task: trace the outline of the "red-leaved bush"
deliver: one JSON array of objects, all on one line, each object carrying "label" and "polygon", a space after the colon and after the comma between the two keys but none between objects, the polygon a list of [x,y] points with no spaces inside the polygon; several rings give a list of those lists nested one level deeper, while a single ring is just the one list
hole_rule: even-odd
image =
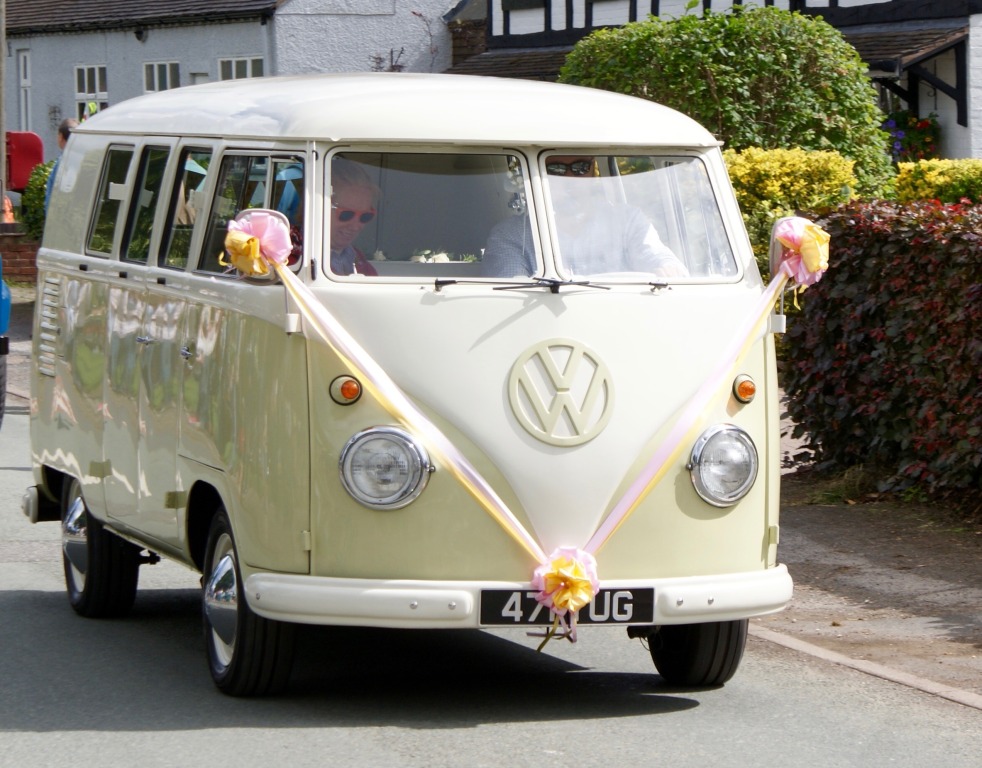
[{"label": "red-leaved bush", "polygon": [[982,205],[923,202],[900,204],[876,201],[843,205],[818,221],[831,234],[830,267],[822,281],[804,293],[802,313],[788,326],[782,376],[798,438],[805,434],[816,461],[832,470],[861,464],[882,471],[885,491],[914,487],[936,497],[982,488],[982,243]]}]

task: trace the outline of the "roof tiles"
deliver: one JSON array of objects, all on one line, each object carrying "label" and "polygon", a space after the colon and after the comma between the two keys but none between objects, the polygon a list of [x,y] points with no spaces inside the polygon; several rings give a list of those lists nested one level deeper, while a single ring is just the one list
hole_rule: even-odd
[{"label": "roof tiles", "polygon": [[8,35],[15,36],[19,35],[69,32],[143,25],[174,24],[209,21],[227,21],[271,15],[284,0],[6,0],[6,23]]}]

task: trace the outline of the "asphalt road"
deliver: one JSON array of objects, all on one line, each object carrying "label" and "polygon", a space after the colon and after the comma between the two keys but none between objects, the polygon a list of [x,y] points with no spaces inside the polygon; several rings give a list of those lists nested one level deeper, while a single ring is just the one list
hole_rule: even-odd
[{"label": "asphalt road", "polygon": [[554,642],[536,654],[536,641],[519,632],[426,632],[304,628],[291,686],[286,696],[258,701],[225,698],[212,687],[204,658],[196,574],[169,562],[145,568],[133,615],[116,621],[83,620],[73,614],[64,595],[57,523],[31,525],[20,513],[20,495],[31,481],[26,414],[14,412],[4,420],[0,441],[0,766],[72,766],[275,765],[422,766],[623,766],[639,764],[725,768],[759,764],[873,768],[911,765],[977,768],[982,750],[982,711],[751,636],[741,671],[724,688],[687,690],[665,686],[642,646],[619,630],[581,630],[579,643]]}]

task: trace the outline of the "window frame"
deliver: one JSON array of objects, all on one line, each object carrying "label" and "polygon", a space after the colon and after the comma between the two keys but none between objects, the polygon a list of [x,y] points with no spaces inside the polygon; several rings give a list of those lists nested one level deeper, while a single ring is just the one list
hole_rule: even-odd
[{"label": "window frame", "polygon": [[[128,211],[129,189],[128,181],[133,169],[133,159],[136,154],[136,146],[132,144],[113,143],[107,146],[103,159],[96,198],[90,216],[85,245],[85,254],[110,259],[115,251],[117,238],[122,238],[121,215]],[[111,226],[112,235],[108,251],[97,250],[93,244],[99,230]],[[126,162],[126,171],[121,181],[112,175],[114,168],[112,160],[116,153],[120,155],[125,153],[129,156]],[[115,211],[109,215],[114,219],[110,222],[104,214],[108,205],[111,209],[114,202]],[[122,193],[113,193],[113,185],[122,188]]]},{"label": "window frame", "polygon": [[97,104],[99,111],[109,107],[108,77],[108,66],[103,64],[99,65],[82,64],[74,66],[75,84],[76,118],[81,121],[88,117],[87,109],[89,104],[93,102]]},{"label": "window frame", "polygon": [[[180,62],[175,61],[144,62],[144,93],[152,93],[181,87]],[[161,87],[161,80],[164,81]]]},{"label": "window frame", "polygon": [[[247,56],[243,57],[218,58],[218,79],[222,81],[265,77],[265,60],[263,56]],[[240,67],[245,67],[245,74],[239,74]],[[229,76],[226,76],[224,71],[227,66],[229,71]],[[255,72],[258,66],[259,72]]]}]

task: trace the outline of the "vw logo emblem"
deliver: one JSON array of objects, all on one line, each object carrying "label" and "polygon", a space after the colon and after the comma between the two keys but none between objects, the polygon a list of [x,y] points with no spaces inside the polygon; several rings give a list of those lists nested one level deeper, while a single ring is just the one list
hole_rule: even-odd
[{"label": "vw logo emblem", "polygon": [[597,354],[577,341],[565,339],[553,339],[538,343],[527,350],[517,359],[511,370],[508,389],[510,403],[517,420],[528,433],[542,442],[565,447],[582,444],[596,437],[606,426],[611,415],[613,400],[613,385],[609,371]]}]

